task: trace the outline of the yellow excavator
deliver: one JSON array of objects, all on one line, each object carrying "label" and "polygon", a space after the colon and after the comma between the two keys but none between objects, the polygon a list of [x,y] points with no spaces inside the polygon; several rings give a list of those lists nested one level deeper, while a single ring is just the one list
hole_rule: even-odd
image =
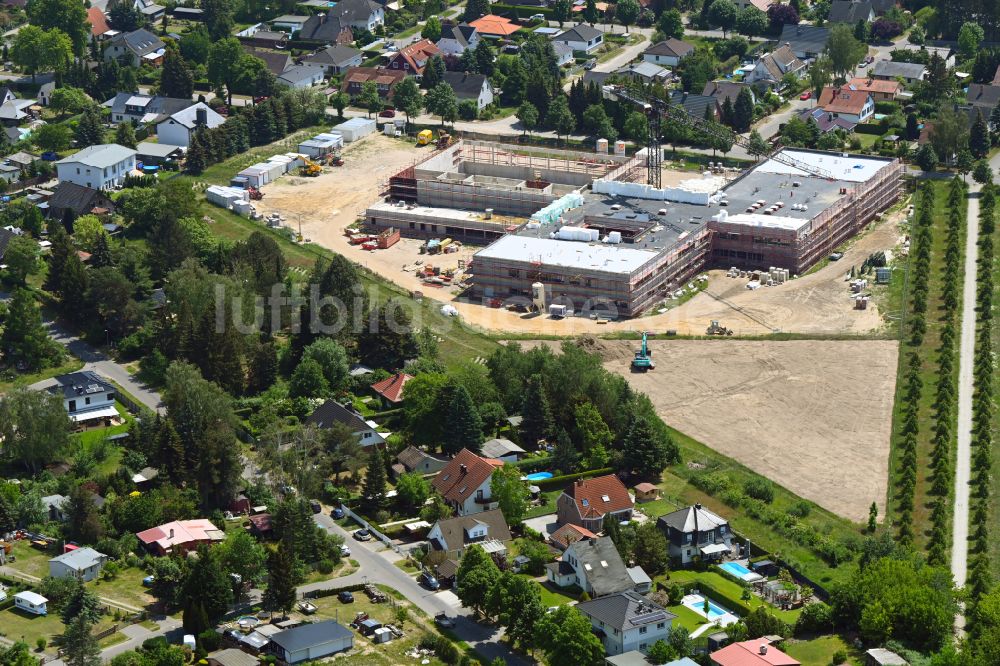
[{"label": "yellow excavator", "polygon": [[322,172],[322,166],[305,157],[303,166],[300,169],[300,175],[308,177],[314,177],[319,176]]}]

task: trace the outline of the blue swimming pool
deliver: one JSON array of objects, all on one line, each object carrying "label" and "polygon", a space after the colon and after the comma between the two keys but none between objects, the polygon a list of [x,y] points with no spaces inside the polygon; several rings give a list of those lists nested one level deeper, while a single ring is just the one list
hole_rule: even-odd
[{"label": "blue swimming pool", "polygon": [[524,476],[525,480],[530,481],[538,481],[554,477],[551,472],[537,472]]},{"label": "blue swimming pool", "polygon": [[[685,604],[686,606],[700,615],[705,616],[705,599],[699,595],[690,595],[697,598]],[[709,600],[708,607],[707,619],[711,620],[715,620],[727,614],[728,611]]]},{"label": "blue swimming pool", "polygon": [[717,566],[727,573],[728,573],[738,578],[743,579],[752,573],[749,569],[735,562],[727,562]]}]

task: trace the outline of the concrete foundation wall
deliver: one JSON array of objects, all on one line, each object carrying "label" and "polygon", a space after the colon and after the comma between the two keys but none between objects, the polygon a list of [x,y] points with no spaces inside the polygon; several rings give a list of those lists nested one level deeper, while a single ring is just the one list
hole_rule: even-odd
[{"label": "concrete foundation wall", "polygon": [[460,171],[463,173],[521,180],[528,180],[535,179],[539,174],[541,180],[580,187],[588,185],[593,181],[593,176],[583,173],[565,171],[554,169],[535,168],[511,165],[491,164],[465,161],[460,164]]},{"label": "concrete foundation wall", "polygon": [[497,190],[490,188],[445,181],[417,180],[417,201],[424,206],[479,211],[484,211],[489,208],[500,214],[527,217],[557,199],[555,195],[532,189],[512,190]]}]

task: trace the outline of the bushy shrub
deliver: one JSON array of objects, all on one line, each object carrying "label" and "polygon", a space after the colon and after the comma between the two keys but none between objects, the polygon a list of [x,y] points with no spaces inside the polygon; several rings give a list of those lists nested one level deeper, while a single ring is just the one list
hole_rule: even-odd
[{"label": "bushy shrub", "polygon": [[334,567],[334,563],[328,559],[321,559],[316,565],[316,570],[320,573],[326,575],[332,573]]},{"label": "bushy shrub", "polygon": [[798,618],[795,625],[794,630],[796,636],[825,634],[833,628],[831,607],[821,603],[813,603],[805,606]]},{"label": "bushy shrub", "polygon": [[743,489],[746,495],[752,498],[768,503],[773,502],[774,496],[774,488],[772,483],[761,477],[751,477],[744,482]]}]

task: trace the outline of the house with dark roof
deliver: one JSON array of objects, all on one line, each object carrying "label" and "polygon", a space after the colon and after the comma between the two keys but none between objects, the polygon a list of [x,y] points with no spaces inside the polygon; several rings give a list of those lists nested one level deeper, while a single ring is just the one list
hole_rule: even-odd
[{"label": "house with dark roof", "polygon": [[636,584],[625,565],[612,540],[608,537],[601,537],[594,539],[585,539],[569,544],[559,561],[546,565],[548,581],[560,587],[578,586],[593,598],[634,590]]},{"label": "house with dark roof", "polygon": [[506,545],[511,539],[511,533],[500,509],[494,509],[465,516],[459,516],[437,521],[428,532],[427,539],[432,549],[445,554],[447,558],[458,560],[470,545],[479,545],[488,553],[506,553]]},{"label": "house with dark roof", "polygon": [[460,517],[495,509],[498,505],[491,491],[491,478],[494,471],[504,465],[500,460],[482,458],[467,449],[463,449],[432,479],[432,486],[456,512]]},{"label": "house with dark roof", "polygon": [[174,98],[136,93],[119,92],[112,98],[104,102],[102,106],[110,109],[110,120],[113,125],[123,122],[130,122],[138,126],[157,124],[171,115],[192,106],[197,103],[189,99]]},{"label": "house with dark roof", "polygon": [[330,77],[343,72],[349,68],[360,66],[363,60],[361,51],[355,48],[338,44],[335,44],[302,59],[302,63],[318,66],[324,68],[326,75]]},{"label": "house with dark roof", "polygon": [[377,424],[372,421],[366,421],[358,413],[334,400],[330,399],[318,407],[305,421],[306,425],[313,425],[320,429],[329,429],[335,423],[340,423],[348,428],[357,438],[362,447],[381,446],[385,443],[384,437],[377,432]]},{"label": "house with dark roof", "polygon": [[411,445],[406,448],[398,454],[396,463],[392,465],[393,475],[398,476],[404,473],[415,473],[423,475],[437,473],[445,467],[449,461],[431,454]]},{"label": "house with dark roof", "polygon": [[157,4],[152,0],[134,0],[133,7],[142,14],[143,18],[152,24],[162,19],[166,11],[165,7]]},{"label": "house with dark roof", "polygon": [[509,439],[503,438],[494,438],[483,443],[481,451],[484,457],[495,459],[505,462],[516,462],[526,453],[524,449]]},{"label": "house with dark roof", "polygon": [[119,33],[113,36],[104,52],[104,61],[116,60],[123,61],[132,66],[138,67],[142,64],[159,64],[163,56],[165,45],[157,36],[145,29],[140,29],[131,32]]},{"label": "house with dark roof", "polygon": [[442,81],[452,87],[459,102],[466,100],[472,100],[476,102],[478,111],[481,111],[494,101],[494,91],[486,75],[473,73],[445,71]]},{"label": "house with dark roof", "polygon": [[875,17],[875,13],[870,0],[833,0],[830,9],[827,21],[831,24],[844,23],[854,26],[860,21],[867,23],[873,21]]},{"label": "house with dark roof", "polygon": [[277,83],[293,89],[306,89],[321,84],[325,76],[325,68],[319,66],[308,64],[292,65],[277,76]]},{"label": "house with dark roof", "polygon": [[67,181],[62,181],[53,188],[52,193],[46,204],[47,217],[58,220],[62,220],[67,210],[72,211],[74,218],[86,214],[90,214],[96,209],[114,211],[115,207],[114,201],[100,190],[90,188]]},{"label": "house with dark roof", "polygon": [[478,45],[480,38],[476,28],[466,23],[455,24],[446,22],[442,27],[441,38],[435,43],[442,54],[459,56],[467,49],[473,49]]},{"label": "house with dark roof", "polygon": [[615,474],[576,480],[557,498],[557,519],[560,524],[572,524],[581,526],[595,533],[601,531],[605,517],[610,514],[620,520],[628,521],[631,517],[634,503],[625,486]]},{"label": "house with dark roof", "polygon": [[672,622],[677,616],[659,605],[632,591],[626,591],[579,603],[576,607],[591,623],[594,632],[601,640],[607,655],[612,656],[635,650],[645,654],[656,641],[666,641],[672,628]]},{"label": "house with dark roof", "polygon": [[270,49],[286,49],[289,41],[289,36],[287,32],[268,30],[258,30],[249,35],[239,35],[238,39],[244,47]]},{"label": "house with dark roof", "polygon": [[784,653],[772,645],[772,640],[765,637],[731,644],[710,654],[709,657],[711,666],[801,666],[801,662]]},{"label": "house with dark roof", "polygon": [[111,419],[119,416],[115,404],[116,389],[113,385],[95,372],[87,370],[54,377],[55,384],[48,390],[62,397],[64,408],[73,423],[82,423],[100,419]]},{"label": "house with dark roof", "polygon": [[908,86],[924,80],[927,71],[925,65],[918,63],[897,62],[888,60],[879,60],[874,66],[872,73],[874,78],[880,80],[891,80],[902,79]]},{"label": "house with dark roof", "polygon": [[756,96],[750,86],[742,83],[727,81],[708,81],[703,90],[701,95],[716,98],[721,106],[728,99],[732,105],[735,105],[738,96],[743,89],[747,89],[754,103],[756,102]]},{"label": "house with dark roof", "polygon": [[401,405],[404,400],[404,386],[414,377],[404,372],[400,372],[371,385],[371,389],[381,400],[383,405],[386,409]]},{"label": "house with dark roof", "polygon": [[286,52],[278,52],[254,48],[244,45],[244,50],[247,54],[260,59],[263,61],[267,69],[277,77],[288,68],[292,66],[293,61],[290,55]]},{"label": "house with dark roof", "polygon": [[800,24],[784,24],[781,35],[777,41],[780,44],[789,46],[796,57],[803,60],[817,57],[825,50],[829,35],[829,30],[825,27]]},{"label": "house with dark roof", "polygon": [[273,535],[273,521],[270,513],[260,513],[248,517],[249,524],[248,529],[252,535],[259,539],[270,539]]},{"label": "house with dark roof", "polygon": [[392,91],[396,85],[406,77],[406,72],[399,70],[393,70],[381,68],[363,67],[354,67],[347,70],[343,78],[341,89],[354,99],[361,93],[363,84],[368,81],[375,81],[380,97],[387,100],[391,98]]},{"label": "house with dark roof", "polygon": [[551,39],[552,42],[565,44],[575,51],[585,52],[589,54],[599,48],[603,43],[603,32],[585,23],[580,23],[558,34]]},{"label": "house with dark roof", "polygon": [[659,517],[657,525],[665,533],[671,558],[679,559],[682,564],[688,564],[696,557],[707,559],[717,559],[733,549],[733,535],[727,520],[700,505],[696,504]]},{"label": "house with dark roof", "polygon": [[676,66],[686,57],[694,52],[694,46],[681,40],[675,38],[671,38],[666,40],[661,41],[645,50],[642,55],[643,59],[647,62],[663,66]]},{"label": "house with dark roof", "polygon": [[354,39],[350,24],[344,22],[331,10],[324,13],[312,15],[306,22],[298,34],[298,39],[304,41],[321,42],[325,44],[333,44],[350,45]]},{"label": "house with dark roof", "polygon": [[408,75],[421,76],[427,63],[432,56],[441,55],[438,47],[428,39],[422,39],[394,53],[390,58],[388,64],[389,69],[403,71]]},{"label": "house with dark roof", "polygon": [[845,86],[828,86],[824,88],[817,102],[817,107],[836,117],[841,117],[850,122],[862,123],[868,120],[874,113],[874,99],[869,92],[855,89],[852,85]]},{"label": "house with dark roof", "polygon": [[719,100],[713,97],[690,93],[675,89],[670,91],[670,104],[682,107],[687,113],[693,117],[701,119],[710,118],[714,120],[718,120],[721,112],[721,106]]},{"label": "house with dark roof", "polygon": [[796,115],[804,122],[814,121],[817,125],[821,134],[824,134],[838,129],[842,129],[848,132],[853,132],[857,124],[840,117],[837,117],[821,108],[808,108],[800,110]]},{"label": "house with dark roof", "polygon": [[982,111],[984,118],[989,118],[993,110],[1000,102],[1000,86],[988,84],[976,84],[974,83],[969,85],[967,93],[967,103],[973,107]]},{"label": "house with dark roof", "polygon": [[806,65],[799,59],[788,45],[784,45],[758,59],[753,68],[744,78],[745,82],[760,87],[781,88],[783,78],[786,74],[792,73],[800,77],[806,72]]},{"label": "house with dark roof", "polygon": [[342,0],[331,7],[327,12],[311,16],[303,23],[297,39],[309,41],[320,41],[330,44],[336,43],[347,44],[354,40],[345,40],[345,30],[349,32],[351,28],[368,30],[373,33],[378,26],[384,24],[385,11],[382,5],[372,0]]},{"label": "house with dark roof", "polygon": [[277,633],[270,637],[269,651],[285,663],[292,664],[320,659],[339,652],[350,650],[353,646],[353,633],[335,621],[326,620],[309,624],[303,624]]}]

